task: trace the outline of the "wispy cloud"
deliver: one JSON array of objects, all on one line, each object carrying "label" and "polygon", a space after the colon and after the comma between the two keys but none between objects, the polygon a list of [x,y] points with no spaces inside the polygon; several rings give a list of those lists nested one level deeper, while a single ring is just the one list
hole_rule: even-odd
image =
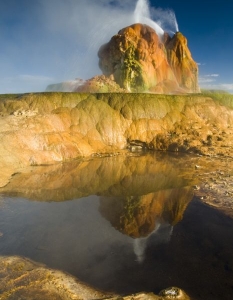
[{"label": "wispy cloud", "polygon": [[206,74],[199,77],[199,84],[201,88],[213,90],[223,90],[233,93],[233,83],[225,83],[219,82],[219,77],[221,76],[217,73],[209,73],[211,74]]},{"label": "wispy cloud", "polygon": [[219,76],[219,74],[213,73],[214,74],[209,74],[203,75],[199,77],[199,84],[201,85],[206,83],[215,82]]},{"label": "wispy cloud", "polygon": [[207,84],[202,86],[202,88],[206,89],[215,90],[223,90],[227,91],[231,93],[233,93],[233,82],[232,84],[230,83],[231,84],[227,83],[223,83],[221,84]]},{"label": "wispy cloud", "polygon": [[215,79],[209,78],[199,77],[199,84],[209,83],[212,82],[217,81]]},{"label": "wispy cloud", "polygon": [[204,77],[219,77],[219,74],[207,74],[209,75],[204,75]]},{"label": "wispy cloud", "polygon": [[232,91],[233,93],[233,83],[224,83],[226,84],[221,84],[219,85],[222,89]]}]

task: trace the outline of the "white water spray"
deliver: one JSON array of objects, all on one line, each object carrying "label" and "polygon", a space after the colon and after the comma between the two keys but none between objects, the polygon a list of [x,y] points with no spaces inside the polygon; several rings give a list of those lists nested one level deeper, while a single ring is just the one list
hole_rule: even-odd
[{"label": "white water spray", "polygon": [[[153,28],[160,37],[164,34],[164,28],[168,28],[168,32],[172,32],[174,34],[174,29],[177,33],[179,30],[178,25],[175,14],[172,10],[168,10],[156,9],[152,8],[151,10],[153,13],[153,18],[152,18],[150,10],[150,8],[148,0],[138,0],[134,11],[134,19],[135,23],[139,23],[146,24]],[[154,16],[156,20],[155,22],[154,20]],[[174,28],[172,31],[171,28]]]},{"label": "white water spray", "polygon": [[179,29],[176,17],[174,12],[173,11],[169,11],[169,15],[172,23],[174,24],[176,32],[180,31],[179,30]]},{"label": "white water spray", "polygon": [[144,17],[148,19],[150,19],[150,14],[148,2],[147,0],[138,0],[135,8],[134,15],[135,21],[138,23],[140,23],[141,19]]},{"label": "white water spray", "polygon": [[139,23],[146,24],[153,28],[156,32],[157,34],[161,36],[164,34],[164,30],[155,22],[151,19],[149,8],[149,5],[147,0],[138,0],[134,11],[134,17],[135,23]]}]

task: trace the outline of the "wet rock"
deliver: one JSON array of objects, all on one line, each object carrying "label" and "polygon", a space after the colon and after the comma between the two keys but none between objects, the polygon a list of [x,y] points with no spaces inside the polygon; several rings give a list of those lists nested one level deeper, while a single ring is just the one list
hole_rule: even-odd
[{"label": "wet rock", "polygon": [[53,300],[59,300],[61,299],[68,300],[103,299],[111,296],[111,295],[99,292],[80,282],[71,276],[56,270],[49,269],[44,266],[27,259],[15,256],[8,257],[0,256],[0,286],[1,300],[16,300],[21,299],[28,300],[35,299],[42,300],[46,299]]},{"label": "wet rock", "polygon": [[120,87],[111,77],[107,77],[104,75],[99,75],[85,81],[75,89],[73,90],[76,92],[80,92],[99,93],[104,93],[109,92],[114,93],[118,92],[123,93],[129,92],[125,89]]},{"label": "wet rock", "polygon": [[138,92],[151,91],[157,93],[199,92],[198,81],[198,66],[193,60],[190,52],[187,46],[187,40],[180,32],[175,34],[171,39],[166,33],[163,42],[152,28],[144,24],[134,24],[120,30],[117,34],[113,36],[109,42],[101,47],[98,53],[99,59],[99,65],[102,71],[105,76],[112,76],[118,85],[130,92]]},{"label": "wet rock", "polygon": [[160,300],[171,299],[190,300],[182,290],[175,288],[177,297],[173,298],[168,298],[168,292],[162,291],[159,296],[152,293],[140,293],[133,295],[125,296],[115,295],[98,291],[79,281],[73,277],[60,271],[50,269],[43,265],[34,262],[28,259],[16,256],[0,256],[0,286],[1,300],[17,300],[21,299],[28,300],[34,299],[41,300],[47,299],[52,300],[82,300],[99,299],[120,300]]},{"label": "wet rock", "polygon": [[[130,142],[137,141],[132,147],[134,151],[143,148],[151,150],[196,153],[204,155],[211,155],[232,156],[233,112],[232,108],[217,101],[213,98],[201,95],[177,96],[146,94],[120,94],[50,93],[28,94],[17,96],[1,96],[0,107],[1,114],[0,121],[0,186],[6,185],[14,173],[27,166],[34,165],[49,164],[99,154],[104,155],[121,151],[127,148]],[[217,127],[225,132],[224,146],[213,138],[211,148],[201,142]]]},{"label": "wet rock", "polygon": [[175,299],[186,300],[190,300],[190,297],[182,290],[176,287],[169,287],[169,288],[162,290],[159,294],[159,296],[162,296],[162,299]]}]

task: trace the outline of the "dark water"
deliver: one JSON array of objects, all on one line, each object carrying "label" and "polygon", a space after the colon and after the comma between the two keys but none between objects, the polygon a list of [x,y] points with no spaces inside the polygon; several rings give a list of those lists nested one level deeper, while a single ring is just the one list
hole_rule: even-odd
[{"label": "dark water", "polygon": [[142,157],[109,158],[80,163],[47,168],[38,168],[30,173],[17,175],[11,183],[2,193],[2,199],[0,207],[0,232],[4,235],[0,236],[0,255],[17,255],[24,256],[45,264],[50,267],[62,270],[99,289],[125,294],[142,291],[152,291],[156,293],[169,286],[179,286],[195,299],[233,299],[233,220],[214,209],[193,198],[192,179],[187,171],[193,162],[181,157],[146,156]]}]

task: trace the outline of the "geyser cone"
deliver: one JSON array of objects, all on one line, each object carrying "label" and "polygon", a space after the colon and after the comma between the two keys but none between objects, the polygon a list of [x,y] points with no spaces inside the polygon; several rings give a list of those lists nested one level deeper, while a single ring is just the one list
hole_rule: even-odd
[{"label": "geyser cone", "polygon": [[193,59],[189,50],[187,40],[185,36],[178,30],[171,39],[166,45],[168,61],[172,69],[179,84],[179,86],[188,92],[196,93],[201,91],[198,85],[198,68],[197,64]]},{"label": "geyser cone", "polygon": [[129,92],[144,92],[167,93],[176,93],[199,92],[197,73],[198,73],[197,65],[193,60],[190,52],[187,46],[187,40],[178,30],[172,38],[166,33],[163,34],[163,38],[160,38],[153,28],[144,24],[137,23],[122,29],[117,34],[113,36],[109,42],[101,47],[98,53],[99,59],[99,65],[104,75],[113,78],[118,85]]}]

